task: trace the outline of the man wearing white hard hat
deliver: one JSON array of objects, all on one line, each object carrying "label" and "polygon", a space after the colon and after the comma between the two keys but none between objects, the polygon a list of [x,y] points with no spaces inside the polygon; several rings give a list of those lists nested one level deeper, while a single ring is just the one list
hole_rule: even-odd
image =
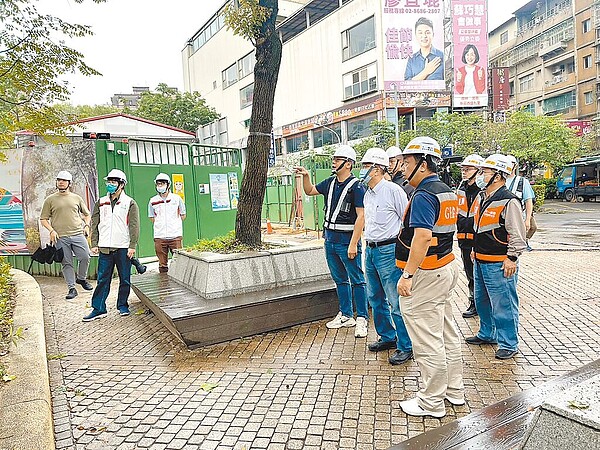
[{"label": "man wearing white hard hat", "polygon": [[[311,182],[309,172],[303,167],[296,167],[295,172],[301,175],[305,194],[311,196],[322,194],[325,199],[324,233],[325,243],[325,255],[331,275],[335,283],[339,302],[339,313],[325,325],[331,329],[355,327],[355,337],[362,338],[367,337],[368,315],[365,280],[361,262],[361,247],[360,240],[364,224],[364,212],[363,201],[365,190],[357,178],[352,175],[352,168],[356,161],[356,154],[353,148],[347,145],[340,145],[332,156],[332,176],[314,186]],[[353,299],[358,317],[354,319]]]},{"label": "man wearing white hard hat", "polygon": [[473,228],[473,224],[475,212],[474,207],[476,198],[480,191],[475,181],[481,164],[485,160],[477,154],[471,154],[464,159],[460,165],[462,181],[457,189],[458,205],[457,238],[463,263],[464,270],[468,280],[469,298],[468,296],[469,304],[467,310],[462,313],[462,317],[469,318],[476,316],[477,312],[474,299],[473,261],[471,257],[474,233]]},{"label": "man wearing white hard hat", "polygon": [[401,402],[400,407],[407,415],[442,417],[446,414],[445,400],[454,405],[464,405],[464,392],[460,338],[453,320],[451,294],[457,282],[458,270],[452,250],[458,214],[458,199],[453,190],[439,179],[437,172],[442,160],[441,148],[436,140],[426,136],[413,139],[405,148],[403,170],[408,181],[415,189],[406,213],[396,250],[396,263],[404,272],[397,286],[402,310],[405,317],[408,331],[413,343],[414,357],[421,371],[421,388],[415,397]]},{"label": "man wearing white hard hat", "polygon": [[91,252],[99,255],[98,264],[98,281],[91,300],[92,311],[83,318],[84,323],[103,318],[107,316],[106,300],[110,292],[110,286],[115,266],[119,276],[119,287],[117,299],[117,310],[122,317],[130,315],[128,300],[131,288],[130,279],[132,261],[140,234],[139,209],[137,203],[123,191],[128,181],[125,173],[118,169],[112,169],[104,179],[107,194],[101,197],[96,203],[92,216],[92,232],[91,237],[92,247]]},{"label": "man wearing white hard hat", "polygon": [[153,231],[156,254],[159,260],[159,272],[164,273],[168,272],[168,260],[169,252],[173,253],[173,250],[182,248],[183,227],[182,222],[186,216],[186,208],[182,198],[178,195],[171,192],[171,180],[168,174],[160,173],[155,178],[155,188],[158,193],[149,200],[148,209],[148,216],[153,223]]},{"label": "man wearing white hard hat", "polygon": [[480,173],[475,181],[482,190],[477,199],[476,214],[474,220],[474,243],[473,247],[474,259],[475,301],[480,320],[480,331],[474,336],[466,338],[467,343],[472,345],[499,344],[495,357],[502,360],[514,357],[518,351],[519,298],[517,292],[518,258],[526,248],[524,223],[519,199],[505,187],[506,179],[512,172],[512,163],[505,155],[495,154],[488,157],[480,166]]},{"label": "man wearing white hard hat", "polygon": [[[76,284],[81,285],[86,290],[93,290],[92,286],[87,280],[87,275],[90,259],[90,251],[87,239],[90,229],[90,213],[83,199],[78,195],[70,191],[73,178],[69,171],[62,170],[56,176],[56,187],[58,191],[45,199],[40,216],[40,222],[50,233],[50,241],[56,245],[57,249],[62,247],[64,254],[62,262],[63,276],[67,284],[68,292],[65,298],[71,300],[77,296]],[[75,275],[73,254],[78,261],[77,273]]]},{"label": "man wearing white hard hat", "polygon": [[373,352],[395,349],[395,352],[387,359],[393,366],[408,362],[412,356],[412,343],[408,335],[400,307],[396,286],[402,272],[395,264],[394,251],[401,225],[401,221],[408,202],[405,192],[397,185],[384,178],[389,165],[389,159],[385,151],[379,148],[371,148],[364,155],[361,162],[361,180],[368,187],[365,197],[365,269],[367,284],[367,296],[372,309],[374,323],[379,339],[368,345],[368,349]]},{"label": "man wearing white hard hat", "polygon": [[[516,158],[512,155],[506,155],[512,165],[512,170],[511,175],[507,178],[506,183],[507,189],[517,196],[521,202],[526,230],[526,239],[529,240],[537,230],[537,225],[533,213],[535,194],[528,179],[519,175],[519,165]],[[531,250],[528,243],[527,245],[527,250]]]},{"label": "man wearing white hard hat", "polygon": [[385,151],[389,158],[389,164],[388,171],[390,180],[400,186],[406,193],[409,199],[415,189],[405,180],[404,175],[401,169],[403,161],[402,151],[399,147],[391,146]]}]

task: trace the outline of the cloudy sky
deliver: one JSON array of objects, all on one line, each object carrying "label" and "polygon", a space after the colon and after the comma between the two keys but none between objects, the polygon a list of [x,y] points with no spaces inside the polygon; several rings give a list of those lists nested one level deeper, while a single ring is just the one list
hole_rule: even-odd
[{"label": "cloudy sky", "polygon": [[[113,93],[130,93],[132,86],[149,86],[152,90],[161,82],[183,89],[181,52],[187,41],[226,0],[171,0],[160,2],[145,0],[109,0],[104,4],[95,4],[90,0],[80,5],[71,0],[39,0],[39,9],[73,23],[90,25],[96,35],[69,41],[70,45],[84,54],[86,63],[102,73],[102,77],[69,76],[67,80],[71,83],[73,93],[71,100],[73,104],[108,104]],[[527,2],[526,0],[489,0],[489,29],[493,29],[509,18],[514,11]]]}]

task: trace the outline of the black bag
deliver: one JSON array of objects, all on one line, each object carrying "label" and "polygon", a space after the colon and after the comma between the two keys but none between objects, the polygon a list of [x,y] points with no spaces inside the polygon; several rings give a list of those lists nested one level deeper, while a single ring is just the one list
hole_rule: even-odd
[{"label": "black bag", "polygon": [[61,246],[58,250],[53,244],[49,244],[44,248],[39,247],[31,256],[32,260],[29,267],[27,272],[30,273],[34,261],[43,264],[51,264],[55,262],[61,263],[64,257],[64,251]]}]

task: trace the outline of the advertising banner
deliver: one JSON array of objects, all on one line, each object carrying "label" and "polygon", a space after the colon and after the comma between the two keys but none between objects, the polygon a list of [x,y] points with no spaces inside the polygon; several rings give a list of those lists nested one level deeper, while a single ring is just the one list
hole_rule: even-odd
[{"label": "advertising banner", "polygon": [[384,60],[384,85],[386,91],[445,91],[444,66],[444,53],[443,0],[382,0],[383,9],[382,13]]},{"label": "advertising banner", "polygon": [[454,86],[453,91],[454,107],[483,107],[488,105],[488,52],[486,0],[452,0],[453,39],[454,57]]},{"label": "advertising banner", "polygon": [[509,67],[498,67],[492,69],[492,83],[493,111],[501,111],[509,109],[510,103],[510,82]]}]

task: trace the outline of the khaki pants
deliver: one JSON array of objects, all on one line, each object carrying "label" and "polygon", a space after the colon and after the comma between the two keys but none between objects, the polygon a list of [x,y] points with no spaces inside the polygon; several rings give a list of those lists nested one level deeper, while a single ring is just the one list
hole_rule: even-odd
[{"label": "khaki pants", "polygon": [[413,278],[412,295],[408,297],[400,297],[401,308],[408,332],[413,344],[414,358],[421,372],[422,386],[417,395],[421,407],[429,411],[440,412],[445,411],[444,400],[446,395],[461,400],[464,396],[462,369],[461,344],[457,329],[454,323],[450,298],[458,278],[458,269],[455,261],[441,268],[433,270],[417,270]]},{"label": "khaki pants", "polygon": [[168,262],[169,250],[172,254],[174,249],[178,249],[182,248],[182,237],[171,239],[154,238],[155,247],[155,251],[157,256],[159,260],[159,272],[164,273],[168,272]]}]

